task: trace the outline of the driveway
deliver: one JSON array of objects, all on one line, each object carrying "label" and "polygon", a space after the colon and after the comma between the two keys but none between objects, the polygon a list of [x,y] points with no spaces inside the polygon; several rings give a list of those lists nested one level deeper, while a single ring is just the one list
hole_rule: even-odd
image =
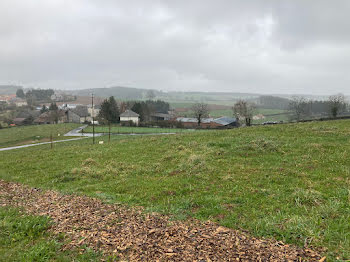
[{"label": "driveway", "polygon": [[[91,133],[82,133],[81,131],[89,125],[85,125],[80,127],[79,127],[70,131],[63,136],[77,137],[75,136],[82,137],[93,137],[93,134]],[[95,133],[95,137],[103,135],[103,133]]]}]

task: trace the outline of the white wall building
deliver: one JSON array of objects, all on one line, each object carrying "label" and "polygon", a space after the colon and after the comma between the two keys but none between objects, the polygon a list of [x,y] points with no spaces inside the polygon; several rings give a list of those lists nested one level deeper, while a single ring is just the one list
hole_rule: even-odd
[{"label": "white wall building", "polygon": [[139,114],[136,113],[131,110],[126,110],[124,113],[120,114],[120,120],[121,124],[123,122],[128,122],[132,121],[134,124],[138,125],[139,123]]}]

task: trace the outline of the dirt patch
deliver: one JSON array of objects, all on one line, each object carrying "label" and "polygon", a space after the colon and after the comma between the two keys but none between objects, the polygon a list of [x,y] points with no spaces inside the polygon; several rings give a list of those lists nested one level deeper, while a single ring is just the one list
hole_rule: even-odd
[{"label": "dirt patch", "polygon": [[64,232],[72,241],[63,248],[79,247],[85,245],[101,251],[107,255],[114,255],[122,260],[139,261],[306,261],[318,261],[322,258],[315,252],[309,249],[303,249],[269,239],[257,239],[245,233],[223,227],[211,222],[204,223],[194,220],[185,222],[177,221],[170,221],[168,217],[157,214],[144,214],[141,208],[130,209],[120,205],[105,204],[96,199],[73,195],[63,195],[53,191],[44,191],[14,183],[0,181],[0,206],[21,206],[29,213],[48,216],[53,219],[52,231],[57,234]]}]

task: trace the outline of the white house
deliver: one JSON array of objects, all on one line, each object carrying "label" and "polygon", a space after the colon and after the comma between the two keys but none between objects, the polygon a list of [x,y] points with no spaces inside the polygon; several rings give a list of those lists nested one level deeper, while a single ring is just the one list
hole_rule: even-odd
[{"label": "white house", "polygon": [[132,121],[134,124],[138,125],[139,123],[139,114],[136,113],[131,110],[127,110],[121,114],[120,115],[120,122],[123,123]]}]

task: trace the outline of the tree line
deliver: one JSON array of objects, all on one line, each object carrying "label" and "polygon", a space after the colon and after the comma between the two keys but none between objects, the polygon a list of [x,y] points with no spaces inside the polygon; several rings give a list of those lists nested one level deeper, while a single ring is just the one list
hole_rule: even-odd
[{"label": "tree line", "polygon": [[25,93],[23,89],[18,89],[16,92],[16,97],[23,99],[25,99],[28,105],[30,106],[34,106],[37,102],[50,101],[51,101],[51,97],[54,93],[54,90],[52,89],[35,89],[29,90],[26,92]]},{"label": "tree line", "polygon": [[165,113],[167,114],[170,109],[169,103],[160,100],[152,101],[154,100],[140,101],[129,101],[117,103],[116,99],[112,96],[104,100],[101,104],[101,108],[98,117],[99,121],[103,123],[118,123],[120,118],[120,114],[128,109],[129,109],[140,115],[140,121],[144,122],[152,120],[151,119],[152,114],[157,113]]},{"label": "tree line", "polygon": [[309,100],[305,98],[300,96],[296,96],[292,98],[289,104],[289,109],[291,113],[291,119],[298,121],[310,118],[322,116],[329,116],[335,118],[343,114],[349,113],[349,105],[346,100],[344,94],[339,94],[335,95],[329,96],[328,100],[323,101],[313,100]]}]

